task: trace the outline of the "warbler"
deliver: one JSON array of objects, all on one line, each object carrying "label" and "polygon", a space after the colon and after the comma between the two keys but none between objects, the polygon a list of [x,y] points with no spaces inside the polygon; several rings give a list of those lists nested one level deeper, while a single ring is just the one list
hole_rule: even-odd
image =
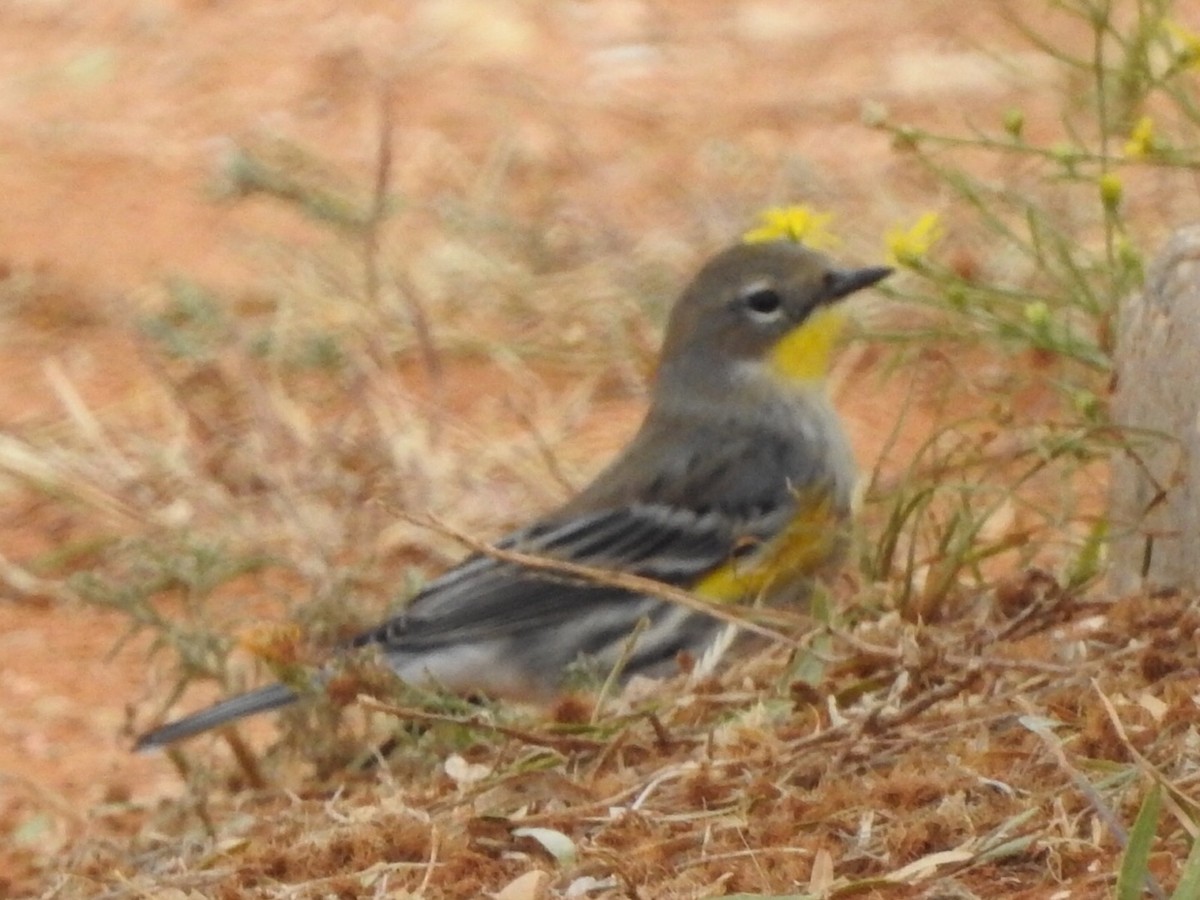
[{"label": "warbler", "polygon": [[[645,420],[631,441],[590,484],[559,508],[494,544],[501,550],[631,574],[688,590],[712,604],[748,601],[805,603],[814,573],[836,558],[844,542],[856,474],[851,451],[824,382],[841,317],[837,302],[889,275],[888,267],[842,268],[811,249],[791,240],[738,244],[719,253],[702,268],[672,307]],[[634,675],[660,676],[677,670],[686,657],[707,672],[718,661],[730,634],[725,622],[692,608],[596,580],[539,569],[481,551],[429,583],[399,614],[350,642],[350,647],[375,646],[385,662],[408,683],[443,686],[459,692],[530,698],[552,696],[575,663],[582,662],[625,680]],[[295,689],[277,683],[226,700],[140,736],[136,749],[156,748],[299,699]]]}]

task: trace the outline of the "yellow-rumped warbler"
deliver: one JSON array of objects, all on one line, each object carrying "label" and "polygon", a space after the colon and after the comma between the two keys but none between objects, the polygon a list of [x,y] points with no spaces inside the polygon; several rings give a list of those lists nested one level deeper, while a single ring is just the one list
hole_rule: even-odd
[{"label": "yellow-rumped warbler", "polygon": [[[889,268],[842,269],[797,242],[738,244],[709,261],[679,298],[670,316],[648,414],[634,439],[594,481],[566,504],[499,542],[497,548],[638,575],[688,590],[711,602],[804,600],[815,572],[838,553],[850,510],[855,474],[853,458],[823,384],[840,317],[835,302],[886,277]],[[537,570],[479,553],[433,581],[415,596],[403,612],[350,643],[352,647],[377,646],[384,661],[406,681],[499,695],[540,696],[552,693],[575,662],[586,659],[605,672],[620,664],[620,676],[669,674],[683,654],[710,664],[727,642],[726,623],[684,606],[603,583]],[[224,701],[141,736],[138,750],[166,745],[239,718],[296,701],[293,689],[277,683]]]}]

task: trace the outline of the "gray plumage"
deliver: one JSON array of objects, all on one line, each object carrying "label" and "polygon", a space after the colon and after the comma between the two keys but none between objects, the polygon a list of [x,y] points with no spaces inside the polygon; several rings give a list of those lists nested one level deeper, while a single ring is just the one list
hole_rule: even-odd
[{"label": "gray plumage", "polygon": [[[771,348],[816,310],[883,278],[888,269],[838,270],[822,256],[792,242],[737,245],[712,259],[680,297],[668,323],[661,367],[645,421],[629,446],[576,497],[535,523],[497,542],[497,547],[635,574],[688,588],[736,557],[751,556],[794,519],[798,502],[828,501],[834,528],[849,515],[854,478],[852,456],[835,413],[820,384],[783,385],[767,363]],[[375,646],[403,680],[502,695],[545,696],[557,689],[567,668],[584,657],[604,672],[620,662],[630,633],[643,618],[647,624],[623,663],[622,676],[668,674],[682,652],[700,660],[726,626],[720,621],[671,603],[607,586],[534,571],[477,554],[424,587],[401,614],[355,638],[350,647]],[[138,750],[164,746],[248,715],[277,708],[297,699],[288,687],[273,685],[224,701],[141,736]],[[790,578],[773,587],[771,601],[802,598],[805,578]]]}]

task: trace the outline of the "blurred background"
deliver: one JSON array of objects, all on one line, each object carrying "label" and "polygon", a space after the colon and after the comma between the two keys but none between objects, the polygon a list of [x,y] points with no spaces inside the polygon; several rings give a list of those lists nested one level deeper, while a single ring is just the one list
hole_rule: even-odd
[{"label": "blurred background", "polygon": [[[178,794],[179,776],[164,759],[129,756],[130,735],[156,718],[186,684],[186,708],[256,677],[255,656],[290,663],[400,600],[412,585],[462,552],[452,541],[403,522],[395,512],[430,513],[474,535],[489,538],[579,486],[637,426],[666,308],[699,262],[755,225],[764,209],[801,205],[828,216],[837,256],[856,264],[899,263],[905,270],[887,299],[864,299],[834,389],[873,490],[892,490],[949,414],[988,418],[975,439],[1006,435],[1005,463],[1023,454],[1019,424],[1100,415],[1112,304],[1135,284],[1142,252],[1195,211],[1194,185],[1171,170],[1137,168],[1098,199],[1103,154],[1136,158],[1139,124],[1157,100],[1117,76],[1129,43],[1113,38],[1112,79],[1088,71],[1096,36],[1074,3],[847,0],[591,0],[415,0],[405,3],[23,0],[0,7],[0,617],[0,831],[20,846],[57,847],[78,830],[84,809]],[[1054,512],[992,503],[971,530],[1003,559],[1045,524],[1065,535],[1049,562],[1069,566],[1086,544],[1104,479],[1081,450],[1078,471],[1040,473],[1073,492]],[[929,618],[982,573],[954,571],[904,571],[903,596]],[[1093,266],[1058,249],[1094,247],[1110,279],[1061,313],[1058,273]],[[1142,54],[1163,70],[1185,68],[1191,32],[1181,25]],[[989,309],[986,342],[975,325],[945,325],[928,301],[949,298],[961,309]],[[1034,205],[1054,227],[1006,244]],[[861,583],[883,583],[892,569],[864,549]],[[1196,22],[1200,3],[1177,2],[1155,21]],[[1169,138],[1142,129],[1142,159],[1170,153]],[[287,620],[300,630],[247,637],[238,628]],[[1132,3],[1103,5],[1117,24],[1142,21]],[[1010,313],[985,305],[1017,287],[1028,291]]]}]

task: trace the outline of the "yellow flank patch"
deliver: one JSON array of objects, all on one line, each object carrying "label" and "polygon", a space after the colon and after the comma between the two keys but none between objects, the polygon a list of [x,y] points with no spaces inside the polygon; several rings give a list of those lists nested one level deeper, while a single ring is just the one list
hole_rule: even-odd
[{"label": "yellow flank patch", "polygon": [[818,381],[824,378],[828,372],[833,346],[840,332],[843,321],[842,313],[830,308],[818,308],[806,320],[780,339],[770,353],[770,369],[783,379],[794,382]]},{"label": "yellow flank patch", "polygon": [[730,603],[753,600],[767,593],[775,586],[784,586],[813,575],[831,556],[840,537],[841,522],[834,512],[832,498],[827,494],[808,491],[798,497],[798,511],[794,519],[780,535],[766,542],[759,551],[722,565],[699,582],[693,590],[698,596],[720,603]]}]

